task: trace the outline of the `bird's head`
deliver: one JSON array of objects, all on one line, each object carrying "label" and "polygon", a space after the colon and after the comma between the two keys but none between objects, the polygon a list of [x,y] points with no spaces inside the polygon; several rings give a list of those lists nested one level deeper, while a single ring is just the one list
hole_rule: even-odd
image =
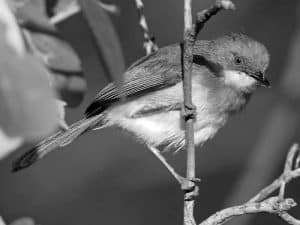
[{"label": "bird's head", "polygon": [[229,34],[231,35],[224,36],[218,39],[207,42],[206,46],[208,59],[213,68],[217,71],[220,78],[225,84],[244,91],[252,91],[258,86],[262,86],[269,87],[270,85],[265,76],[265,72],[269,63],[269,55],[267,50],[264,45],[242,34]]}]

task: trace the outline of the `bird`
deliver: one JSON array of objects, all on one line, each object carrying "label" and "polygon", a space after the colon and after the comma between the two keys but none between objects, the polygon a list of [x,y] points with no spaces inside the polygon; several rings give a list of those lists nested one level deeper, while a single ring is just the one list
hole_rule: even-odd
[{"label": "bird", "polygon": [[[184,119],[182,119],[181,112],[183,102],[182,65],[182,56],[183,46],[180,42],[161,48],[157,51],[136,61],[123,73],[123,82],[121,86],[111,83],[102,89],[86,109],[84,118],[73,124],[66,130],[61,130],[42,141],[33,148],[13,162],[13,171],[17,171],[28,167],[59,147],[66,146],[83,134],[89,131],[99,130],[108,127],[118,127],[132,134],[138,140],[148,146],[151,151],[158,157],[179,182],[182,182],[182,178],[167,162],[161,152],[165,150],[179,150],[185,147]],[[196,108],[196,115],[194,119],[194,135],[195,145],[202,145],[208,140],[214,137],[218,130],[225,125],[229,117],[239,112],[246,106],[255,90],[261,86],[269,88],[270,84],[265,75],[270,61],[270,56],[265,46],[261,43],[244,34],[238,33],[232,33],[212,40],[196,40],[193,50],[192,79],[192,101]]]}]

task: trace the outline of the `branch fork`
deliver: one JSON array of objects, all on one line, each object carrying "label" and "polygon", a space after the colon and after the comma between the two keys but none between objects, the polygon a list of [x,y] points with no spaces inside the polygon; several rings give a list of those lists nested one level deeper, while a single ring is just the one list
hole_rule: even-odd
[{"label": "branch fork", "polygon": [[[300,177],[299,158],[299,148],[298,144],[294,144],[290,149],[286,159],[284,170],[281,176],[275,180],[269,185],[263,189],[256,195],[243,205],[235,206],[224,209],[214,214],[201,223],[199,225],[220,225],[225,223],[237,216],[248,214],[259,213],[263,212],[277,215],[283,220],[292,225],[300,225],[300,221],[292,216],[286,211],[290,211],[289,210],[297,205],[293,199],[289,198],[284,198],[285,192],[285,187],[288,182],[295,178]],[[279,188],[279,192],[278,196],[269,197],[273,192]]]}]

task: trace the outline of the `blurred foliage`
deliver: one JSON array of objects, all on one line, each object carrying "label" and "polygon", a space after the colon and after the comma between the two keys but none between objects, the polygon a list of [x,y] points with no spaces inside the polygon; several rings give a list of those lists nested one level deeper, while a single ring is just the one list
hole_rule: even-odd
[{"label": "blurred foliage", "polygon": [[16,220],[15,220],[11,223],[9,224],[12,225],[34,225],[36,224],[34,220],[32,218],[24,217],[25,218],[20,218]]},{"label": "blurred foliage", "polygon": [[11,137],[7,136],[7,135],[1,128],[0,131],[0,159],[4,158],[6,156],[19,147],[23,142],[23,138],[18,136],[19,137]]},{"label": "blurred foliage", "polygon": [[[32,218],[26,217],[22,217],[24,218],[20,218],[15,220],[11,223],[9,224],[12,225],[34,225],[36,224],[34,220]],[[1,216],[0,219],[0,225],[6,225]]]},{"label": "blurred foliage", "polygon": [[11,0],[12,2],[13,11],[18,21],[22,27],[35,31],[40,32],[52,34],[56,34],[56,29],[54,25],[50,23],[46,13],[45,2],[41,0],[22,0],[24,1],[16,0]]},{"label": "blurred foliage", "polygon": [[115,30],[113,25],[108,16],[103,8],[99,5],[98,0],[79,0],[79,4],[81,7],[85,18],[91,30],[98,47],[101,58],[104,62],[104,68],[108,77],[110,81],[115,81],[120,84],[122,80],[121,74],[125,71],[125,64],[120,44]]},{"label": "blurred foliage", "polygon": [[[0,65],[1,70],[0,75],[0,99],[1,103],[0,114],[0,127],[6,134],[2,134],[2,149],[0,149],[0,157],[6,154],[15,145],[20,144],[20,139],[31,140],[42,137],[51,133],[57,125],[58,117],[58,113],[57,106],[54,99],[55,94],[50,85],[47,71],[39,61],[25,49],[25,45],[18,26],[14,17],[11,13],[9,8],[5,1],[1,0],[0,35]],[[6,135],[12,137],[17,137],[12,139],[8,137],[6,138],[8,146],[3,145]]]},{"label": "blurred foliage", "polygon": [[0,36],[0,51],[2,55],[0,58],[1,75],[0,80],[0,89],[1,95],[0,100],[2,105],[0,111],[1,112],[0,121],[1,126],[8,134],[13,136],[16,135],[31,139],[45,136],[55,129],[57,122],[57,111],[54,99],[55,95],[51,88],[47,71],[39,61],[33,56],[29,54],[20,56],[11,48],[6,43]]},{"label": "blurred foliage", "polygon": [[47,13],[47,11],[53,11],[52,7],[55,7],[59,2],[56,1],[49,5],[45,1],[37,0],[30,0],[26,1],[23,1],[23,4],[14,4],[14,10],[16,17],[23,28],[26,35],[25,36],[28,46],[33,53],[40,58],[49,70],[49,73],[52,77],[53,85],[62,98],[66,101],[68,106],[76,106],[81,103],[86,89],[86,82],[83,76],[80,60],[76,53],[70,45],[70,44],[66,42],[59,31],[54,24],[51,23]]},{"label": "blurred foliage", "polygon": [[66,101],[68,106],[74,107],[79,105],[83,98],[87,88],[86,81],[83,77],[83,72],[81,66],[80,60],[77,55],[68,43],[60,38],[42,33],[33,32],[28,35],[31,35],[26,37],[31,39],[31,48],[34,52],[41,60],[49,70],[49,72],[52,78],[52,82],[53,86],[59,94],[62,99]]},{"label": "blurred foliage", "polygon": [[[3,27],[1,23],[0,49],[2,56],[0,60],[0,100],[2,104],[0,111],[0,124],[5,133],[1,132],[2,147],[7,146],[6,151],[2,148],[2,157],[18,146],[23,140],[30,141],[44,137],[59,127],[66,129],[67,125],[64,119],[65,114],[64,109],[65,105],[70,106],[78,106],[81,102],[86,91],[86,81],[83,76],[81,61],[77,54],[60,31],[56,24],[52,23],[49,16],[55,16],[59,14],[64,14],[64,10],[68,10],[75,1],[57,0],[12,0],[7,2],[10,8],[5,9],[12,19],[19,39],[12,44],[21,45],[23,49],[22,55],[16,53],[7,43],[13,41],[4,35],[9,32],[6,26],[12,26],[9,20]],[[124,62],[118,39],[111,22],[105,11],[96,1],[88,1],[81,4],[86,19],[91,28],[91,34],[95,35],[95,39],[98,46],[99,52],[104,52],[103,59],[108,72],[108,77],[114,77],[110,80],[120,80],[121,74],[124,70]],[[56,99],[56,92],[61,100]],[[3,4],[7,4],[5,0],[1,0]],[[10,139],[7,135],[17,138]],[[11,15],[10,9],[15,15]],[[73,15],[67,15],[66,19]]]}]

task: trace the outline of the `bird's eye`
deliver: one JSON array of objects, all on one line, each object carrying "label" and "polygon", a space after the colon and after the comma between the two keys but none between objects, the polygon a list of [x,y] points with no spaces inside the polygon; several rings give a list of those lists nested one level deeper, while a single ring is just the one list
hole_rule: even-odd
[{"label": "bird's eye", "polygon": [[235,57],[234,61],[236,65],[238,65],[242,64],[242,61],[241,57]]}]

